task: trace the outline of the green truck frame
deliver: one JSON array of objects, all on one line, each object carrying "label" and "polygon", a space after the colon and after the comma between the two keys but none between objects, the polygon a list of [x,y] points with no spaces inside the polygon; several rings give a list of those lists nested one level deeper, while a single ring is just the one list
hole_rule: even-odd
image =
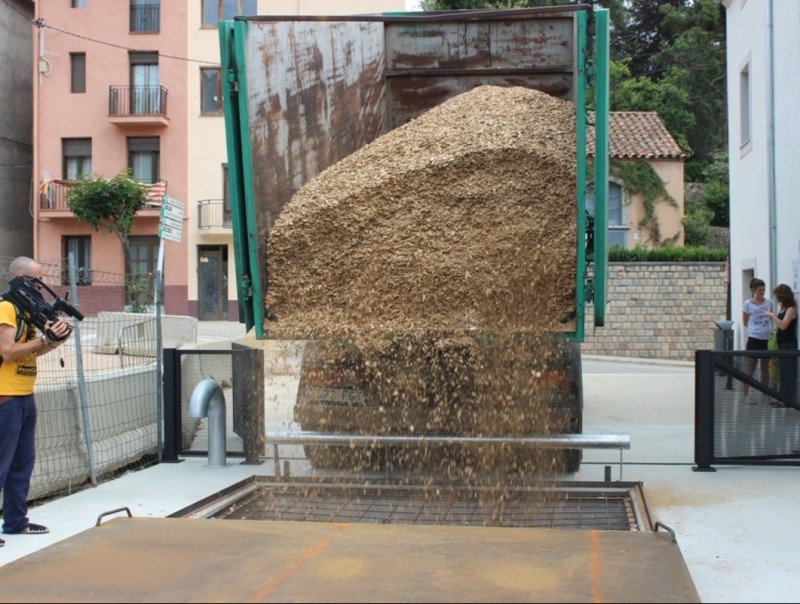
[{"label": "green truck frame", "polygon": [[[225,119],[239,317],[259,340],[266,338],[264,301],[269,283],[265,259],[268,231],[285,204],[306,181],[364,145],[450,97],[482,84],[529,86],[576,103],[576,148],[577,232],[587,234],[576,241],[575,332],[564,334],[570,341],[583,341],[586,303],[593,302],[595,327],[604,325],[607,273],[607,231],[609,39],[608,12],[581,5],[543,8],[403,13],[343,16],[254,16],[219,22]],[[594,92],[594,171],[595,209],[591,228],[587,229],[585,191],[588,183],[587,140],[587,92]]]}]

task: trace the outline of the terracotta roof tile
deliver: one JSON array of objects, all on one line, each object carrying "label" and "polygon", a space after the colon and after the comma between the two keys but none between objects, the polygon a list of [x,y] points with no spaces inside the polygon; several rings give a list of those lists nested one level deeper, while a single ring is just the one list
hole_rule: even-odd
[{"label": "terracotta roof tile", "polygon": [[[663,124],[656,112],[609,112],[609,147],[610,157],[614,159],[677,159],[684,160],[686,156]],[[590,125],[587,129],[588,155],[593,158],[594,134],[594,127]],[[589,123],[593,123],[594,113],[589,111]]]}]

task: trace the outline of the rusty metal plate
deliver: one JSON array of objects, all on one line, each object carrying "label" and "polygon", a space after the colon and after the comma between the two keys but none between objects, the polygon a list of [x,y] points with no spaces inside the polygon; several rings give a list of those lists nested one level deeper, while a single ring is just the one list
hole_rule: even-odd
[{"label": "rusty metal plate", "polygon": [[700,602],[678,547],[664,533],[570,530],[300,522],[213,521],[169,518],[120,518],[84,532],[0,568],[0,602],[212,602],[364,602],[387,601],[428,602],[584,602],[591,601],[664,602]]}]

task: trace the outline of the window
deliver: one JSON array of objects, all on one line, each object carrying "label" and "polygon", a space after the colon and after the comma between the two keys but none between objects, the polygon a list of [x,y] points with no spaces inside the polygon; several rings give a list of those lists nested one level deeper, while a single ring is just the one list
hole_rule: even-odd
[{"label": "window", "polygon": [[220,76],[221,72],[219,68],[201,68],[201,115],[219,115],[221,112],[221,80]]},{"label": "window", "polygon": [[71,77],[71,93],[86,93],[86,57],[85,53],[70,53]]},{"label": "window", "polygon": [[744,147],[751,141],[750,107],[750,89],[749,64],[744,67],[740,73],[740,146]]},{"label": "window", "polygon": [[127,139],[128,149],[128,165],[135,180],[147,184],[152,184],[160,180],[160,141],[158,137],[130,137]]},{"label": "window", "polygon": [[72,0],[71,4],[72,8],[85,8],[86,4],[86,0]]},{"label": "window", "polygon": [[228,168],[227,164],[223,164],[222,168],[223,170],[223,226],[230,229],[232,225],[232,219],[231,202],[229,192],[229,186],[230,186],[228,174]]},{"label": "window", "polygon": [[152,303],[154,299],[155,276],[157,267],[159,240],[157,236],[130,236],[129,240],[130,266],[131,273],[130,288],[127,293],[127,302],[135,306],[140,306]]},{"label": "window", "polygon": [[219,20],[229,20],[238,15],[249,16],[257,14],[257,0],[202,0],[202,25],[205,27],[215,27]]},{"label": "window", "polygon": [[157,114],[161,112],[160,101],[160,90],[158,56],[157,52],[131,52],[130,57],[131,113],[137,115]]},{"label": "window", "polygon": [[91,139],[87,138],[83,139],[62,139],[63,164],[62,169],[63,180],[76,180],[82,177],[91,177]]},{"label": "window", "polygon": [[[623,189],[620,184],[613,182],[608,182],[607,215],[608,220],[607,247],[617,246],[626,247],[628,227],[625,223],[623,197]],[[593,187],[588,187],[586,193],[586,211],[590,216],[594,216],[595,202],[595,196]]]},{"label": "window", "polygon": [[130,0],[130,33],[158,33],[160,29],[160,0]]},{"label": "window", "polygon": [[616,183],[610,181],[608,189],[608,199],[607,203],[608,207],[608,222],[609,226],[623,226],[622,203],[622,186]]},{"label": "window", "polygon": [[91,263],[91,236],[65,236],[62,240],[62,255],[65,260],[62,272],[62,285],[67,286],[71,285],[69,271],[69,263],[70,255],[72,255],[76,268],[76,281],[79,286],[91,285],[92,278]]},{"label": "window", "polygon": [[158,236],[129,236],[130,267],[133,274],[146,275],[155,275],[156,270],[159,242]]}]

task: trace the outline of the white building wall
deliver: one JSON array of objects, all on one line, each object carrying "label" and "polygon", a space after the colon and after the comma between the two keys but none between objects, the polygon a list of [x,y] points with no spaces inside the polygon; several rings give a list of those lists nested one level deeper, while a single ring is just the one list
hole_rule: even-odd
[{"label": "white building wall", "polygon": [[789,284],[797,294],[800,290],[800,182],[800,2],[787,2],[772,0],[775,12],[774,32],[776,41],[774,62],[775,68],[775,160],[777,215],[777,249],[776,276],[777,282]]},{"label": "white building wall", "polygon": [[[797,292],[800,287],[800,208],[797,198],[800,170],[797,161],[800,132],[797,112],[800,105],[800,42],[796,33],[800,30],[800,3],[769,0],[726,0],[727,18],[727,78],[730,170],[731,282],[731,318],[735,321],[736,346],[743,349],[747,334],[741,322],[743,300],[750,296],[749,280],[753,275],[766,281],[768,293],[779,283],[788,283]],[[742,73],[746,69],[749,75],[749,101],[750,141],[742,142]],[[774,154],[770,148],[770,114],[774,115]],[[771,197],[774,201],[774,213],[770,208]],[[770,37],[774,48],[770,54]]]}]

